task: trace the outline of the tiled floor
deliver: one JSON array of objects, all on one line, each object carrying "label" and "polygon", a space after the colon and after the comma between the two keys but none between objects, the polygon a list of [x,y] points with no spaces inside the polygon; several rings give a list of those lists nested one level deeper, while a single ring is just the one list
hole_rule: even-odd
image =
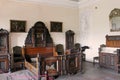
[{"label": "tiled floor", "polygon": [[120,74],[119,74],[116,72],[112,70],[101,68],[97,65],[95,66],[92,65],[94,64],[87,62],[85,63],[84,64],[84,73],[82,74],[83,73],[78,73],[74,75],[70,75],[60,76],[56,79],[54,80],[120,80]]}]

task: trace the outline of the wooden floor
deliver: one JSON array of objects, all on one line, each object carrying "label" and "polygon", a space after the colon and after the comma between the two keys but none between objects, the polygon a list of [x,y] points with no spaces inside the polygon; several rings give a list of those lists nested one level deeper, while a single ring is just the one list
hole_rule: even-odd
[{"label": "wooden floor", "polygon": [[108,69],[100,68],[98,65],[94,66],[93,65],[93,64],[89,62],[85,62],[84,65],[84,73],[78,73],[74,75],[70,75],[60,76],[56,79],[54,80],[120,80],[120,74],[119,74],[116,72],[112,70]]}]

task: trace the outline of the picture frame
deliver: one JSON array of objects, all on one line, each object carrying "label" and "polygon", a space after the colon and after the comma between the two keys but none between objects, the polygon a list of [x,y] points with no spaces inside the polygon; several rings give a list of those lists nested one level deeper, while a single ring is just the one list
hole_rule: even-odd
[{"label": "picture frame", "polygon": [[53,32],[62,32],[62,27],[63,23],[62,22],[58,22],[52,21],[50,23],[50,31]]},{"label": "picture frame", "polygon": [[24,20],[10,20],[10,32],[26,32],[26,21]]}]

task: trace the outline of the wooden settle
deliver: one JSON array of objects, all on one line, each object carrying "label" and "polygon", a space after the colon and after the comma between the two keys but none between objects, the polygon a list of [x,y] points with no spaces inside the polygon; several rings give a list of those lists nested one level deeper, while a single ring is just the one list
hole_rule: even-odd
[{"label": "wooden settle", "polygon": [[[120,62],[120,60],[119,62],[120,58],[118,54],[120,54],[118,52],[120,51],[118,51],[120,48],[120,36],[119,35],[109,36],[107,34],[106,39],[106,43],[105,47],[101,47],[100,46],[99,57],[99,63],[101,67],[103,67],[115,70],[115,71],[120,72],[117,70],[120,70],[120,67],[118,66]],[[115,48],[116,50],[111,53],[112,52],[102,52],[102,49],[104,48],[108,48],[106,47],[111,48]]]}]

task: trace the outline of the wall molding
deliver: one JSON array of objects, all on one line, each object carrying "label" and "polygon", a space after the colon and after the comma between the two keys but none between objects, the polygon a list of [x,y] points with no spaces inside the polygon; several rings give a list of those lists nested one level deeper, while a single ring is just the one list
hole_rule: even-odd
[{"label": "wall molding", "polygon": [[80,8],[83,7],[90,5],[98,1],[101,1],[99,0],[81,0],[77,1],[71,0],[9,0],[11,1],[24,2],[26,3],[27,2],[41,4],[42,3],[46,4],[50,4],[56,6],[61,6],[74,7]]}]

